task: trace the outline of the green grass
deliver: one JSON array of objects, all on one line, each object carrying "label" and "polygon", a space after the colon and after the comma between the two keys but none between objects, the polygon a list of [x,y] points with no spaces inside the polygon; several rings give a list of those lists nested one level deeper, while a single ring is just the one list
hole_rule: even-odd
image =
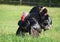
[{"label": "green grass", "polygon": [[18,27],[17,23],[21,16],[23,11],[25,11],[29,12],[30,10],[33,6],[26,6],[12,5],[8,5],[0,4],[0,42],[60,42],[60,8],[56,7],[45,7],[48,9],[48,13],[51,17],[53,21],[52,28],[49,30],[48,30],[45,32],[42,31],[42,32],[38,38],[34,38],[32,37],[27,34],[26,35],[25,37],[17,36],[15,34]]}]

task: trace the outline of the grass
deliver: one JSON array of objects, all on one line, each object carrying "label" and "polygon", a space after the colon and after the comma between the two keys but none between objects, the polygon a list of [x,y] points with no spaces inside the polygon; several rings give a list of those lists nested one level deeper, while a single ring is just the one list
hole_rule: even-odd
[{"label": "grass", "polygon": [[48,9],[48,13],[51,17],[53,21],[52,28],[49,30],[48,30],[45,32],[42,31],[41,35],[37,38],[34,38],[32,37],[27,34],[25,37],[17,36],[15,34],[18,27],[17,23],[21,16],[23,11],[25,11],[29,12],[30,10],[33,6],[27,6],[13,5],[8,5],[0,4],[0,42],[60,42],[60,8],[58,7],[45,7]]}]

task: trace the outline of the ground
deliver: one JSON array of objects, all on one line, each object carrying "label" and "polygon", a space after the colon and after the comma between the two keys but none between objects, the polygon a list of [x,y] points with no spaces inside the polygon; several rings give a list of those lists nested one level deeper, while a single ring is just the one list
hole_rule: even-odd
[{"label": "ground", "polygon": [[18,28],[18,27],[17,23],[21,16],[23,11],[25,11],[29,12],[30,10],[33,6],[28,6],[14,5],[10,5],[0,4],[0,42],[60,42],[60,7],[45,7],[48,9],[48,13],[52,19],[53,23],[51,29],[46,31],[47,32],[43,32],[43,30],[41,34],[38,38],[34,38],[30,36],[29,36],[27,33],[25,37],[17,36],[15,35],[16,31]]}]

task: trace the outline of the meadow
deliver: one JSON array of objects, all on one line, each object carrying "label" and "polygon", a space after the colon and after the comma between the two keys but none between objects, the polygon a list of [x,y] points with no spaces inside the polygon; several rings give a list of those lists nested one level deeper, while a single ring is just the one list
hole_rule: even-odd
[{"label": "meadow", "polygon": [[26,11],[29,12],[33,6],[26,6],[16,5],[12,5],[0,4],[0,42],[60,42],[60,7],[45,7],[48,9],[48,13],[52,19],[53,23],[51,29],[46,31],[47,32],[42,31],[42,32],[38,38],[34,38],[27,34],[26,35],[25,37],[17,36],[16,37],[16,32],[18,28],[18,25],[17,24],[19,19],[21,18],[22,12]]}]

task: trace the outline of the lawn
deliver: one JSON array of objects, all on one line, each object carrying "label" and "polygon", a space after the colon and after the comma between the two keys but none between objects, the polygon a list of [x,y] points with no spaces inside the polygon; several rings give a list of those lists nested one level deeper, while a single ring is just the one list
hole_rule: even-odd
[{"label": "lawn", "polygon": [[33,6],[26,6],[14,5],[10,5],[0,4],[0,42],[60,42],[60,7],[45,7],[48,9],[48,13],[52,19],[53,22],[52,27],[51,29],[46,31],[47,32],[42,31],[42,32],[38,38],[34,38],[27,34],[26,35],[25,37],[17,36],[15,35],[17,28],[18,30],[18,24],[17,26],[18,21],[20,18],[22,14],[22,12],[27,11],[28,13]]}]

